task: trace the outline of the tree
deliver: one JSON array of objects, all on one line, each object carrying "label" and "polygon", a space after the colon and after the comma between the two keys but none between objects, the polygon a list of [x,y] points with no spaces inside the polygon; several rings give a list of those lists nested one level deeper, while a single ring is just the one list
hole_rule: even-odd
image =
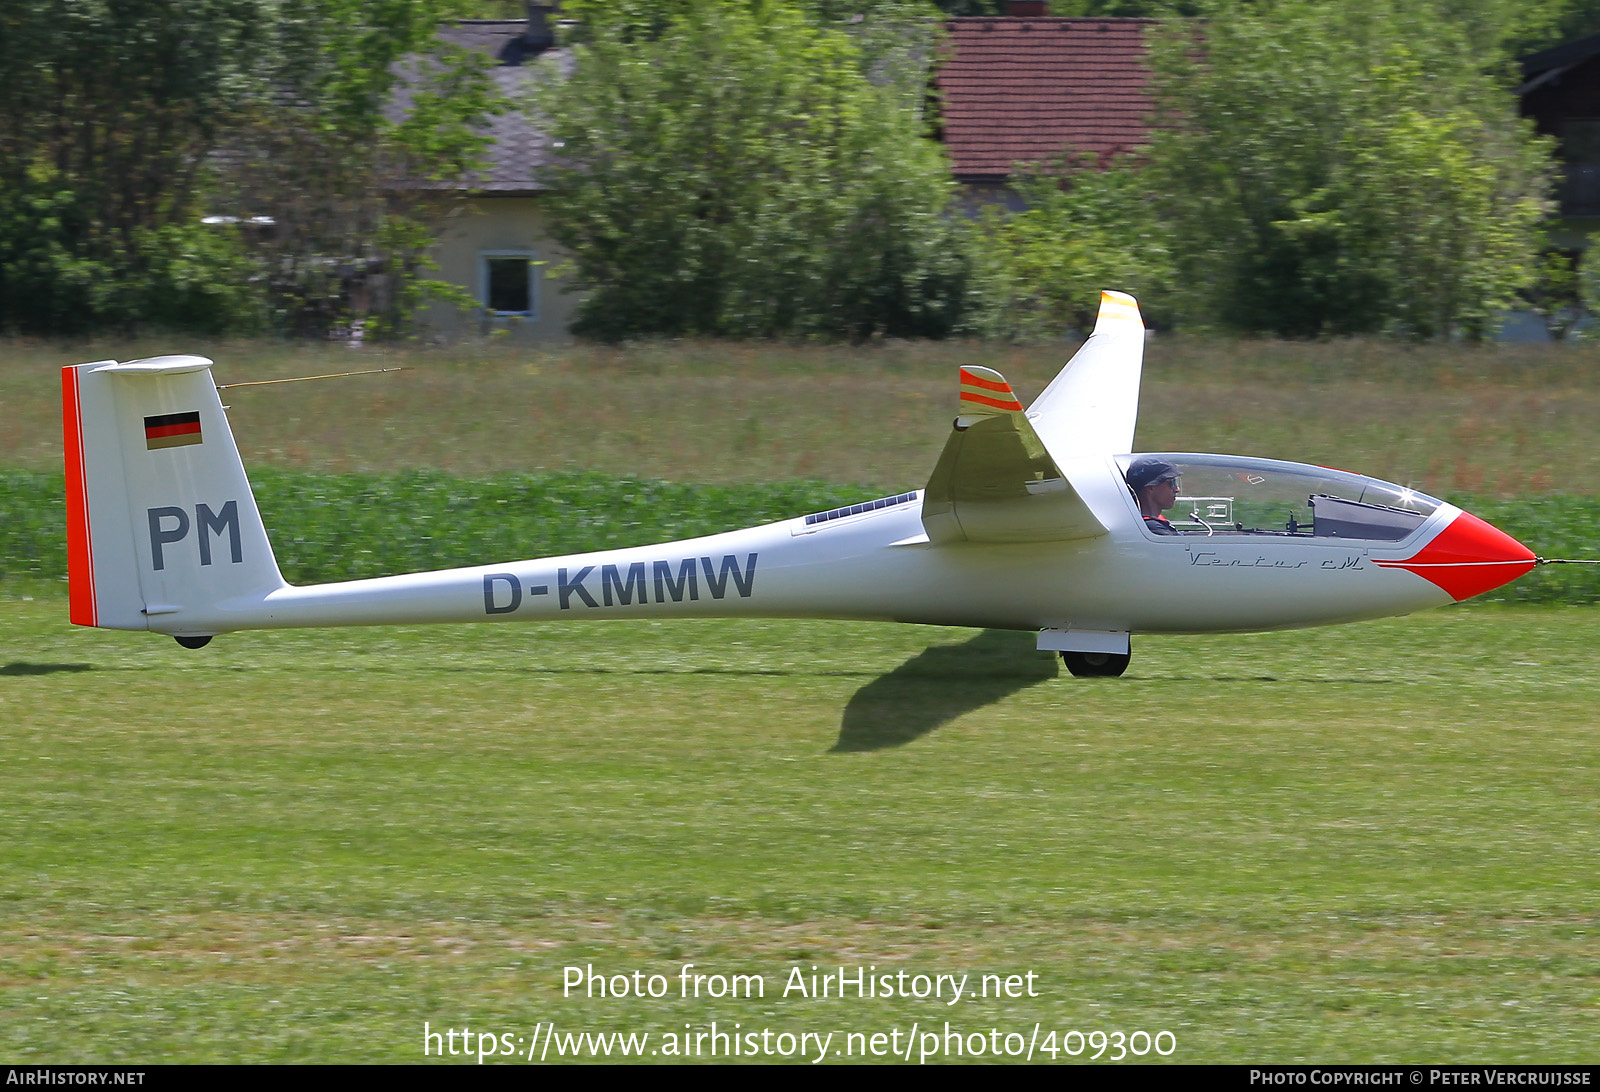
[{"label": "tree", "polygon": [[85,330],[101,323],[125,324],[152,310],[180,320],[239,305],[236,291],[187,275],[181,267],[196,264],[239,270],[242,255],[225,234],[205,232],[198,222],[208,154],[247,98],[246,60],[255,49],[255,0],[106,0],[71,4],[61,0],[18,0],[0,12],[0,227],[0,327],[40,332]]},{"label": "tree", "polygon": [[324,334],[332,328],[361,324],[379,335],[401,331],[422,294],[445,288],[424,278],[435,223],[459,197],[456,181],[475,167],[489,144],[480,122],[502,106],[487,75],[488,58],[437,40],[435,27],[456,8],[452,0],[277,0],[257,63],[258,94],[229,138],[227,164],[213,198],[214,209],[242,220],[270,218],[272,228],[250,234],[247,249],[257,262],[270,326],[290,334]]},{"label": "tree", "polygon": [[1170,278],[1171,257],[1141,163],[1128,158],[1103,166],[1068,154],[1052,165],[1022,166],[1011,180],[1025,207],[1011,214],[991,205],[983,217],[984,254],[991,293],[1000,312],[991,322],[991,331],[1024,336],[1071,328],[1086,332],[1094,327],[1102,288],[1130,291],[1143,302],[1146,316],[1160,309]]},{"label": "tree", "polygon": [[[52,334],[151,324],[213,331],[258,326],[284,303],[285,268],[332,270],[353,255],[367,262],[417,250],[417,222],[396,213],[393,182],[459,170],[483,144],[470,121],[488,100],[473,91],[473,65],[449,57],[425,63],[426,79],[407,118],[388,118],[382,109],[403,73],[397,62],[411,54],[432,55],[435,23],[454,0],[8,0],[0,16],[0,329]],[[295,200],[328,190],[379,213],[344,224],[336,247],[327,231],[306,231]],[[249,216],[268,217],[277,225],[273,233],[249,232],[234,223]]]},{"label": "tree", "polygon": [[1548,150],[1517,114],[1494,57],[1474,52],[1457,27],[1421,5],[1374,0],[1327,4],[1288,0],[1249,6],[1226,0],[1213,10],[1198,40],[1192,28],[1169,30],[1152,49],[1158,103],[1173,123],[1157,132],[1152,153],[1153,185],[1161,194],[1189,317],[1288,337],[1395,330],[1419,337],[1483,333],[1534,274],[1548,183]]},{"label": "tree", "polygon": [[[704,0],[676,0],[665,5],[618,5],[621,16],[591,24],[570,73],[538,89],[538,110],[563,158],[552,174],[551,232],[572,255],[574,284],[589,291],[574,325],[577,332],[610,339],[655,334],[852,337],[940,335],[961,327],[970,277],[963,221],[949,216],[953,189],[941,149],[922,132],[920,82],[913,103],[903,80],[875,84],[864,74],[871,64],[859,38],[783,0],[728,4]],[[931,26],[910,24],[903,31],[927,39]]]},{"label": "tree", "polygon": [[1512,59],[1600,31],[1600,4],[1593,0],[1432,0],[1432,6],[1441,18],[1456,27],[1475,51],[1483,55],[1497,54]]}]

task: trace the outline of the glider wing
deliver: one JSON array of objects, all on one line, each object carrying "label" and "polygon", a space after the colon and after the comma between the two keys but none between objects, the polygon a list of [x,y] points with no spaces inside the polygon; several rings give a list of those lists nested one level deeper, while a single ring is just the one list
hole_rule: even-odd
[{"label": "glider wing", "polygon": [[1128,294],[1103,291],[1096,326],[1091,336],[1027,411],[1027,416],[1049,452],[1060,460],[1079,455],[1123,454],[1132,451],[1138,404],[1145,330],[1136,300]]}]

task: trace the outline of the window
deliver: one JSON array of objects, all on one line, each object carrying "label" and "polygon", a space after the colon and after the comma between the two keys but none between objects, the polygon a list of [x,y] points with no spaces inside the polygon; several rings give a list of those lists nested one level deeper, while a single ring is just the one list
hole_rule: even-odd
[{"label": "window", "polygon": [[[1344,471],[1301,464],[1209,454],[1161,453],[1157,457],[1172,463],[1181,474],[1180,495],[1166,517],[1180,533],[1190,535],[1248,535],[1315,540],[1349,539],[1396,542],[1410,536],[1442,502],[1412,489]],[[1124,474],[1138,456],[1130,455],[1116,459]]]},{"label": "window", "polygon": [[535,256],[530,252],[508,252],[484,252],[480,259],[480,297],[486,310],[495,316],[516,316],[536,319],[536,297]]},{"label": "window", "polygon": [[1584,118],[1569,118],[1562,121],[1560,128],[1561,151],[1563,159],[1569,164],[1600,164],[1600,119]]}]

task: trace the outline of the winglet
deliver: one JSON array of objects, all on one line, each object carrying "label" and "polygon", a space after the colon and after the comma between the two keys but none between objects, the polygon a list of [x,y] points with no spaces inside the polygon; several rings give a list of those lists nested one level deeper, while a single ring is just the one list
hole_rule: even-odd
[{"label": "winglet", "polygon": [[960,367],[959,414],[982,414],[996,410],[1020,412],[1023,408],[1007,380],[997,371],[979,366]]},{"label": "winglet", "polygon": [[1129,321],[1137,323],[1142,331],[1143,323],[1137,302],[1133,296],[1116,291],[1104,290],[1101,294],[1101,299],[1096,326],[1096,333],[1107,323]]},{"label": "winglet", "polygon": [[1122,292],[1103,291],[1095,331],[1028,410],[1028,416],[1048,450],[1058,460],[1072,456],[1120,454],[1131,451],[1137,416],[1145,328],[1135,298]]}]

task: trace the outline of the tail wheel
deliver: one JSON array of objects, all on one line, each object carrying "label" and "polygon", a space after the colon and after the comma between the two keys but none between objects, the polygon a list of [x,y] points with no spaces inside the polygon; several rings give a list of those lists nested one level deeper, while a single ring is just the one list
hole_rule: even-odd
[{"label": "tail wheel", "polygon": [[1063,650],[1060,654],[1069,672],[1075,677],[1114,677],[1121,676],[1128,666],[1131,658],[1131,653],[1077,652]]}]

